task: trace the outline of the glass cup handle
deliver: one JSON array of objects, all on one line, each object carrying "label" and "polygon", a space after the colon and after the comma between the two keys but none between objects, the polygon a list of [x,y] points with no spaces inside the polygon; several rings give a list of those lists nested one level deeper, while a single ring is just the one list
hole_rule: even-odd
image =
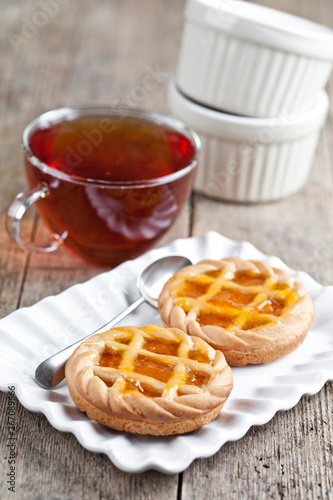
[{"label": "glass cup handle", "polygon": [[6,228],[8,233],[12,240],[24,250],[31,252],[41,252],[46,253],[55,251],[63,241],[65,239],[66,235],[59,236],[58,234],[52,234],[51,237],[53,240],[49,245],[43,246],[38,246],[31,242],[23,240],[20,229],[20,223],[27,209],[37,201],[47,197],[50,193],[49,189],[46,186],[40,185],[36,187],[25,191],[17,195],[9,207],[7,212],[6,221]]}]

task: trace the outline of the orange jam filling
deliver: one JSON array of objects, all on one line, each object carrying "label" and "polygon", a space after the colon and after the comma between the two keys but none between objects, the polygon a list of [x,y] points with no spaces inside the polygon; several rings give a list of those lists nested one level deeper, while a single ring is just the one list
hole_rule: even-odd
[{"label": "orange jam filling", "polygon": [[144,376],[152,377],[162,382],[167,383],[174,369],[174,367],[167,364],[160,363],[152,359],[147,356],[143,356],[139,355],[135,363],[134,371],[139,374],[146,375]]},{"label": "orange jam filling", "polygon": [[138,392],[148,397],[157,397],[161,396],[161,391],[153,387],[143,383],[138,380],[132,379],[133,378],[130,378],[126,379],[125,393],[132,392]]},{"label": "orange jam filling", "polygon": [[202,373],[194,372],[190,367],[186,366],[185,366],[187,378],[186,376],[186,384],[192,385],[196,385],[196,386],[201,388],[205,386],[208,382],[210,378],[210,375],[206,373]]},{"label": "orange jam filling", "polygon": [[176,294],[180,297],[184,297],[195,298],[199,297],[205,294],[207,291],[209,287],[209,283],[201,283],[196,281],[186,280],[183,285],[181,290]]},{"label": "orange jam filling", "polygon": [[193,351],[189,351],[188,356],[189,359],[196,361],[200,363],[204,363],[208,365],[212,365],[213,361],[213,360],[210,359],[205,351],[199,350],[191,350]]},{"label": "orange jam filling", "polygon": [[243,290],[231,289],[222,289],[213,297],[208,301],[218,306],[224,306],[226,302],[233,306],[241,306],[250,304],[255,298],[256,294],[248,291]]},{"label": "orange jam filling", "polygon": [[179,343],[175,342],[165,342],[158,340],[148,340],[143,344],[143,349],[148,351],[166,355],[176,356],[179,347]]},{"label": "orange jam filling", "polygon": [[274,290],[288,290],[289,288],[288,284],[284,283],[277,283],[272,286],[273,291]]},{"label": "orange jam filling", "polygon": [[231,281],[240,285],[245,286],[258,286],[263,285],[265,281],[269,278],[269,277],[270,276],[259,273],[255,273],[247,270],[236,271],[234,278]]},{"label": "orange jam filling", "polygon": [[[134,373],[152,378],[166,385],[174,374],[176,363],[168,364],[167,360],[162,356],[177,356],[177,352],[182,340],[182,339],[170,341],[159,339],[154,339],[153,337],[145,340],[141,349],[150,352],[161,355],[161,359],[157,356],[152,357],[141,352],[134,361],[132,368],[121,370],[122,376],[125,380],[125,384],[121,392],[122,394],[139,393],[149,397],[160,397],[162,393],[163,389],[154,387],[153,385],[136,379]],[[97,364],[98,366],[108,368],[119,368],[126,349],[107,347],[101,354]],[[208,382],[210,378],[210,374],[200,372],[200,369],[194,370],[185,364],[186,376],[181,382],[180,387],[184,384],[195,385],[199,387],[205,386]],[[203,349],[197,349],[195,350],[189,350],[187,354],[188,359],[211,366],[214,362],[209,357],[208,352]],[[103,381],[108,387],[112,387],[115,382]],[[126,375],[126,371],[132,371],[133,373]],[[117,339],[117,342],[122,343],[122,339]]]},{"label": "orange jam filling", "polygon": [[201,326],[210,325],[216,325],[225,328],[231,327],[234,323],[234,319],[232,317],[221,314],[212,313],[204,311],[200,311],[196,319],[199,323]]},{"label": "orange jam filling", "polygon": [[272,321],[267,318],[258,316],[249,316],[246,321],[244,325],[242,325],[241,329],[246,330],[251,330],[251,329],[259,327],[273,323],[273,321]]},{"label": "orange jam filling", "polygon": [[216,278],[220,276],[221,272],[221,270],[210,270],[203,273],[205,277],[206,276],[216,279],[214,278]]},{"label": "orange jam filling", "polygon": [[115,339],[118,343],[120,343],[124,345],[129,345],[132,339],[131,337],[127,337],[127,338]]},{"label": "orange jam filling", "polygon": [[121,361],[122,357],[122,352],[119,350],[110,349],[106,349],[101,355],[98,362],[97,363],[98,366],[104,367],[108,367],[117,368],[119,365]]},{"label": "orange jam filling", "polygon": [[[266,316],[279,316],[291,305],[298,300],[299,296],[295,289],[290,288],[287,283],[273,283],[268,274],[254,272],[247,270],[236,271],[233,278],[229,280],[230,286],[223,287],[218,291],[214,290],[210,295],[210,286],[223,274],[224,270],[211,270],[185,281],[181,289],[176,292],[177,305],[181,307],[186,314],[195,307],[197,311],[196,319],[201,326],[214,325],[231,330],[238,328],[249,330],[277,321]],[[264,299],[260,300],[258,294],[262,294]],[[263,287],[260,289],[249,287]]]},{"label": "orange jam filling", "polygon": [[286,301],[282,299],[271,298],[265,300],[256,306],[257,310],[261,313],[268,314],[272,314],[276,316],[279,316],[283,311],[286,305]]}]

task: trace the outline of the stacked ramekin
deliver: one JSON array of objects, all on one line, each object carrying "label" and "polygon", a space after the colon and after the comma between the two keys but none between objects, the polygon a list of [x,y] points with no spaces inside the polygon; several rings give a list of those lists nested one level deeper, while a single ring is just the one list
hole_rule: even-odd
[{"label": "stacked ramekin", "polygon": [[300,18],[258,5],[236,0],[188,0],[185,11],[185,22],[177,75],[169,83],[169,104],[172,113],[197,131],[202,141],[201,163],[197,175],[195,189],[209,196],[222,199],[245,202],[256,202],[280,199],[298,191],[307,181],[321,130],[327,116],[329,101],[324,89],[331,72],[333,60],[333,30]]}]

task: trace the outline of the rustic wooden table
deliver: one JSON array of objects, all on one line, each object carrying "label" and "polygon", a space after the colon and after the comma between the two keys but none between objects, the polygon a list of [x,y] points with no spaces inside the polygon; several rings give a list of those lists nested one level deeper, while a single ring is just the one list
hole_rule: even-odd
[{"label": "rustic wooden table", "polygon": [[[182,25],[183,0],[103,0],[92,2],[81,0],[1,0],[0,31],[1,35],[0,130],[0,243],[0,317],[5,316],[19,307],[28,306],[51,294],[56,294],[73,284],[85,281],[99,273],[100,269],[86,265],[62,251],[51,255],[28,255],[17,248],[8,238],[4,225],[6,209],[15,195],[26,187],[20,143],[24,126],[40,113],[59,106],[93,103],[122,103],[167,113],[166,82],[176,68]],[[106,456],[85,450],[73,435],[56,431],[42,414],[29,412],[18,403],[16,409],[17,429],[16,494],[7,490],[6,432],[7,394],[0,394],[0,418],[2,431],[0,441],[0,498],[43,499],[192,499],[196,498],[259,499],[273,498],[304,499],[333,499],[332,477],[333,425],[333,386],[329,382],[316,396],[303,398],[291,411],[278,413],[267,425],[250,429],[242,440],[226,444],[214,457],[196,460],[183,474],[169,476],[152,470],[142,474],[126,474],[115,468]],[[277,255],[292,267],[305,270],[322,284],[333,284],[333,193],[332,172],[333,150],[332,108],[321,138],[310,180],[301,192],[283,201],[262,205],[240,205],[211,201],[195,195],[160,245],[167,243],[175,238],[202,234],[209,228],[236,240],[248,240],[265,253]],[[275,7],[333,26],[333,3],[329,0],[259,0],[261,4]],[[25,232],[33,241],[47,240],[47,233],[34,212],[25,217]],[[153,89],[144,87],[144,78],[148,71],[159,72],[160,80]],[[332,79],[327,91],[333,92]]]}]

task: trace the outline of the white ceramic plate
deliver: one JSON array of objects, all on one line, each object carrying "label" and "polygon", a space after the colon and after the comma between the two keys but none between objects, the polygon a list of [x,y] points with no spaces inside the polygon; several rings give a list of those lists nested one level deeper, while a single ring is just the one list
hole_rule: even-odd
[{"label": "white ceramic plate", "polygon": [[[237,440],[244,436],[252,425],[261,425],[269,421],[278,410],[287,410],[295,405],[303,394],[314,394],[320,390],[327,380],[333,380],[333,287],[322,287],[305,273],[293,271],[277,258],[265,256],[249,243],[232,241],[213,231],[202,236],[176,241],[165,247],[149,252],[133,261],[129,261],[109,272],[101,274],[85,283],[76,285],[56,296],[51,296],[28,308],[21,308],[0,321],[0,389],[7,392],[8,386],[15,385],[18,399],[29,410],[42,412],[55,429],[72,432],[86,449],[106,454],[115,465],[123,471],[136,472],[154,469],[167,473],[182,472],[196,458],[210,456],[217,452],[225,442]],[[55,390],[44,390],[35,383],[34,374],[36,367],[43,359],[87,333],[94,330],[121,311],[139,295],[136,289],[136,276],[149,262],[171,253],[177,253],[189,257],[194,263],[205,258],[217,259],[228,256],[239,256],[246,259],[262,260],[273,266],[286,269],[302,283],[313,298],[316,313],[313,325],[303,344],[294,352],[268,365],[249,366],[233,369],[234,389],[221,414],[215,421],[192,433],[174,437],[146,437],[113,431],[90,420],[73,405],[64,380]],[[161,324],[157,311],[145,304],[122,323],[137,326],[153,323]]]}]

